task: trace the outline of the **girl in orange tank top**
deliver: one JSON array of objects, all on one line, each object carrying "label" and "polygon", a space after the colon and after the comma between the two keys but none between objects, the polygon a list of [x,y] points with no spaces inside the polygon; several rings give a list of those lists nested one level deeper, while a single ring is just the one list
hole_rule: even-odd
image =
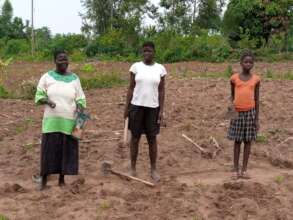
[{"label": "girl in orange tank top", "polygon": [[[249,51],[247,51],[242,54],[240,65],[241,63],[242,72],[233,74],[230,80],[231,86],[231,92],[232,108],[234,112],[237,116],[235,118],[231,119],[230,126],[228,133],[228,138],[234,141],[234,166],[233,177],[234,179],[243,178],[250,178],[247,172],[247,166],[250,154],[251,146],[252,141],[256,141],[257,134],[259,127],[259,99],[260,77],[252,73],[251,71],[254,65],[254,55]],[[244,147],[243,164],[240,172],[239,168],[239,164],[240,150],[242,142],[244,143]]]}]

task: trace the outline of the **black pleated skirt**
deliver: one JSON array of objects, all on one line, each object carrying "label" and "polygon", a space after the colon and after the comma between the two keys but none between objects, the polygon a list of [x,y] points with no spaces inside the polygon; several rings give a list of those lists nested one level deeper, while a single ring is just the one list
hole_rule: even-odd
[{"label": "black pleated skirt", "polygon": [[79,148],[78,141],[71,136],[58,132],[54,133],[45,133],[42,135],[41,152],[41,168],[40,175],[58,174],[67,175],[77,175],[79,166]]}]

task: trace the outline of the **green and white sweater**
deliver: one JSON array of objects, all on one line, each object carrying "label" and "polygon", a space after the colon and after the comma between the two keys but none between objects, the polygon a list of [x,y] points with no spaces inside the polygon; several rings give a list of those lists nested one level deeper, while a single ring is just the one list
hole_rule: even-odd
[{"label": "green and white sweater", "polygon": [[75,113],[77,108],[77,104],[80,104],[84,109],[86,106],[86,101],[84,93],[82,89],[80,81],[78,76],[73,73],[65,75],[61,75],[53,71],[49,71],[42,76],[38,84],[37,90],[35,98],[35,103],[40,104],[42,99],[47,98],[56,104],[56,106],[54,109],[46,105],[42,124],[42,133],[60,132],[65,134],[70,135],[75,125]]}]

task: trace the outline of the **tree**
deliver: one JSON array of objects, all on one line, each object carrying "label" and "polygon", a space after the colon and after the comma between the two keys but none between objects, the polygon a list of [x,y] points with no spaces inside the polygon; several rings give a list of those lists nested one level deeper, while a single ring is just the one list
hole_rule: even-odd
[{"label": "tree", "polygon": [[161,30],[174,31],[178,33],[186,34],[190,32],[195,11],[195,7],[192,7],[192,4],[196,5],[196,1],[194,0],[161,0],[160,5],[164,10],[163,14],[159,17],[159,22],[160,28]]},{"label": "tree", "polygon": [[83,20],[83,25],[82,30],[86,33],[94,36],[101,35],[112,29],[140,29],[143,16],[143,14],[147,12],[148,7],[147,6],[148,0],[81,0],[84,7],[86,11],[82,16]]},{"label": "tree", "polygon": [[2,12],[0,18],[0,38],[7,37],[5,38],[11,39],[9,38],[19,39],[23,39],[26,37],[25,32],[25,27],[21,18],[17,17],[14,17],[13,19],[13,8],[9,0],[6,0],[3,5],[2,8]]},{"label": "tree", "polygon": [[267,44],[272,36],[276,34],[284,33],[285,40],[288,36],[290,24],[290,19],[292,19],[293,13],[292,7],[293,1],[291,0],[268,0],[264,1],[256,0],[231,0],[228,5],[227,11],[224,16],[223,26],[223,30],[226,35],[229,36],[232,41],[236,41],[240,40],[242,35],[245,35],[249,37],[249,39],[253,39],[257,40],[257,46],[259,47],[263,45],[263,40]]},{"label": "tree", "polygon": [[220,30],[221,20],[220,16],[221,12],[221,5],[219,5],[217,4],[217,0],[200,0],[199,7],[199,12],[196,22],[200,28],[211,30],[216,30],[216,31]]},{"label": "tree", "polygon": [[112,17],[113,3],[113,1],[109,0],[81,0],[82,4],[86,11],[82,16],[83,20],[83,24],[82,31],[88,34],[97,35],[104,34],[110,26]]},{"label": "tree", "polygon": [[11,25],[13,14],[13,9],[11,4],[9,0],[5,0],[5,1],[2,7],[0,19],[0,38],[7,36],[11,31]]}]

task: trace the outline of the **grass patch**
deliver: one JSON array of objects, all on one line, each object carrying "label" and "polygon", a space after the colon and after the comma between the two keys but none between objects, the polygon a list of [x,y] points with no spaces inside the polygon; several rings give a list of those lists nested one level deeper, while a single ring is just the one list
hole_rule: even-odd
[{"label": "grass patch", "polygon": [[293,72],[291,71],[286,72],[283,76],[283,79],[286,80],[293,80]]},{"label": "grass patch", "polygon": [[18,96],[22,99],[34,100],[32,99],[34,99],[37,88],[37,82],[33,80],[24,80],[21,84],[20,91],[20,95]]},{"label": "grass patch", "polygon": [[121,75],[116,73],[112,73],[110,74],[100,74],[95,76],[91,78],[80,78],[83,89],[88,90],[88,89],[105,88],[110,88],[126,84],[127,81],[123,79]]},{"label": "grass patch", "polygon": [[84,73],[94,73],[96,71],[95,67],[91,64],[85,64],[81,67],[80,71]]},{"label": "grass patch", "polygon": [[267,69],[265,72],[265,77],[268,79],[273,79],[274,74],[273,73],[270,69]]},{"label": "grass patch", "polygon": [[231,77],[233,73],[233,69],[231,65],[228,65],[228,66],[225,71],[224,74],[226,78],[230,78]]},{"label": "grass patch", "polygon": [[101,202],[97,210],[97,215],[96,220],[99,220],[103,218],[101,217],[103,212],[106,210],[110,209],[111,207],[111,203],[109,201],[105,200]]},{"label": "grass patch", "polygon": [[7,217],[1,214],[0,215],[0,220],[9,220]]},{"label": "grass patch", "polygon": [[268,142],[267,137],[263,134],[258,134],[256,140],[257,143],[267,143]]},{"label": "grass patch", "polygon": [[280,185],[281,184],[284,182],[285,177],[283,176],[279,176],[275,177],[275,182]]},{"label": "grass patch", "polygon": [[16,133],[19,134],[23,132],[29,128],[29,125],[30,127],[33,123],[33,122],[32,118],[28,118],[24,120],[24,122],[17,126],[15,128]]},{"label": "grass patch", "polygon": [[8,92],[3,85],[0,84],[0,98],[8,98],[9,97],[9,93]]}]

